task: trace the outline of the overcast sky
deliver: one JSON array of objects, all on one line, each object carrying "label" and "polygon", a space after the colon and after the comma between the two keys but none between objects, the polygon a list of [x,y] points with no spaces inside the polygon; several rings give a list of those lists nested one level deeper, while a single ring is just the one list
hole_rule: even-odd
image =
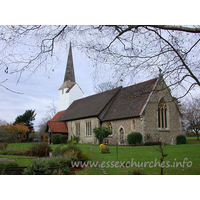
[{"label": "overcast sky", "polygon": [[[149,4],[144,8],[142,1],[138,8],[142,8],[142,13],[148,13],[141,18],[141,9],[137,9],[132,12],[132,7],[130,6],[125,9],[122,15],[117,12],[111,13],[110,9],[102,3],[98,5],[99,11],[104,9],[104,17],[98,14],[96,10],[89,7],[85,11],[82,7],[82,5],[77,7],[77,2],[70,6],[72,8],[76,7],[76,13],[79,13],[77,21],[72,21],[72,14],[74,14],[74,9],[69,9],[66,13],[66,7],[59,4],[48,4],[47,13],[48,17],[45,16],[44,9],[36,3],[31,4],[32,10],[29,9],[25,10],[22,6],[21,10],[16,8],[16,5],[21,5],[17,2],[14,2],[10,8],[10,1],[4,1],[4,8],[9,8],[9,12],[7,11],[1,13],[2,24],[11,24],[15,22],[15,24],[65,24],[70,22],[70,24],[118,24],[134,24],[138,23],[157,24],[165,23],[174,24],[181,24],[179,20],[177,23],[178,16],[177,9],[169,4],[164,6],[168,6],[165,14],[163,9],[158,9],[155,7],[149,9]],[[27,80],[22,78],[19,84],[16,85],[16,79],[15,75],[9,75],[9,80],[3,85],[13,90],[24,94],[19,94],[13,93],[0,86],[0,119],[9,122],[13,122],[17,116],[23,114],[28,109],[35,109],[37,114],[35,122],[36,127],[45,114],[49,105],[54,101],[55,104],[58,108],[58,88],[62,85],[67,61],[68,51],[67,47],[65,52],[62,52],[60,65],[55,67],[54,71],[49,74],[42,70],[33,75]],[[92,74],[94,70],[91,63],[82,56],[81,53],[73,49],[73,56],[75,71],[76,81],[82,89],[84,93],[84,96],[94,94]],[[194,19],[198,20],[198,17],[193,17],[191,21],[186,14],[183,22],[186,24],[195,24]],[[194,12],[194,7],[188,8],[188,4],[184,6],[187,11],[192,10],[192,14],[196,13],[198,16],[198,6],[196,12]],[[6,75],[4,73],[0,75],[0,80],[4,80]],[[51,9],[55,11],[58,10],[53,15],[49,15]],[[162,21],[158,21],[162,15],[167,17],[167,23],[166,18],[162,18]],[[118,6],[118,9],[121,9],[121,4],[117,4],[114,6]],[[12,14],[13,18],[7,18],[6,16]],[[168,16],[169,9],[172,9],[170,15],[171,17]],[[37,18],[35,15],[35,10],[37,10]],[[151,1],[147,3],[154,5]],[[29,16],[29,18],[23,17],[25,16]],[[90,17],[92,16],[96,16],[96,18]],[[27,77],[25,73],[23,77]],[[17,23],[15,20],[17,16]],[[110,6],[113,6],[112,2]],[[44,8],[46,9],[46,3]],[[4,21],[6,17],[7,21]],[[66,20],[70,19],[70,21]]]},{"label": "overcast sky", "polygon": [[[59,62],[56,62],[56,66],[48,66],[46,67],[54,69],[46,71],[43,69],[39,69],[36,73],[29,77],[29,71],[25,72],[17,85],[17,78],[16,74],[0,74],[0,80],[8,79],[3,85],[16,92],[23,93],[21,94],[14,93],[9,91],[2,87],[0,87],[0,119],[9,122],[14,122],[16,117],[23,114],[27,110],[31,109],[35,111],[37,115],[34,123],[35,127],[35,130],[38,130],[38,125],[45,116],[49,106],[54,102],[54,105],[58,108],[59,95],[58,90],[61,85],[62,85],[66,68],[68,54],[69,48],[68,44],[63,53],[63,49],[59,55]],[[75,75],[76,81],[84,92],[84,96],[88,96],[94,94],[94,88],[93,73],[95,68],[90,60],[86,58],[84,53],[79,51],[72,47],[74,65]],[[133,84],[142,81],[153,78],[155,78],[148,75],[146,78],[144,73],[143,75],[133,78],[138,81],[133,81]],[[198,88],[197,90],[191,91],[188,97],[193,93],[193,96],[197,96],[200,92]],[[176,91],[177,95],[180,91]]]},{"label": "overcast sky", "polygon": [[[58,109],[58,102],[59,98],[58,91],[59,87],[62,85],[64,77],[66,67],[68,52],[68,48],[66,48],[66,52],[61,53],[61,61],[59,62],[59,66],[55,66],[54,71],[48,72],[41,70],[32,75],[28,80],[27,78],[27,74],[23,74],[23,75],[18,84],[16,84],[16,75],[8,75],[7,78],[5,74],[0,74],[0,80],[5,80],[3,79],[8,78],[8,80],[4,85],[10,89],[24,94],[17,94],[0,87],[0,119],[9,122],[13,122],[17,116],[23,114],[26,110],[31,109],[35,110],[37,114],[36,119],[34,123],[36,130],[38,124],[45,115],[48,106],[50,106],[53,101],[55,105]],[[76,81],[82,89],[84,93],[84,97],[93,94],[94,94],[92,73],[94,69],[89,61],[84,58],[76,49],[72,49],[73,53],[73,58],[75,71],[75,75]]]}]

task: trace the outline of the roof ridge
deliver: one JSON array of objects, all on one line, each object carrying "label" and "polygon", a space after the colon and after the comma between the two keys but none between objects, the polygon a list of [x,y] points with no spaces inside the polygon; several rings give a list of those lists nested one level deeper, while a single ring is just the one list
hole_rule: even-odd
[{"label": "roof ridge", "polygon": [[134,86],[142,84],[148,82],[153,81],[155,79],[160,79],[158,77],[156,78],[151,79],[141,82],[131,85],[124,87],[123,88],[133,87]]},{"label": "roof ridge", "polygon": [[113,89],[113,91],[117,89],[119,90],[124,87],[120,86],[119,87],[109,90],[108,90],[98,93],[84,97],[76,100],[77,101],[84,99],[89,98],[93,96],[99,95],[107,92],[111,92]]}]

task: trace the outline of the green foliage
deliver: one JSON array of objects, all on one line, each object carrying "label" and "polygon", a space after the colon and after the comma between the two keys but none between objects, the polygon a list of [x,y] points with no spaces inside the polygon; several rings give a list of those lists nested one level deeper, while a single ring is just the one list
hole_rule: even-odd
[{"label": "green foliage", "polygon": [[131,145],[141,144],[142,140],[142,134],[138,132],[132,132],[134,133],[130,133],[127,137],[128,144]]},{"label": "green foliage", "polygon": [[31,166],[29,166],[24,170],[23,174],[26,175],[46,175],[50,174],[50,172],[48,168],[49,167],[47,161],[45,160],[35,160],[29,165]]},{"label": "green foliage", "polygon": [[94,128],[93,131],[95,135],[96,139],[100,140],[99,141],[99,144],[103,143],[103,139],[109,136],[110,134],[111,136],[111,132],[109,128],[105,127],[101,127],[97,128]]},{"label": "green foliage", "polygon": [[8,145],[9,144],[5,142],[1,144],[0,145],[0,151],[2,151],[6,150],[6,149]]},{"label": "green foliage", "polygon": [[25,155],[25,151],[23,150],[5,150],[0,153],[2,155]]},{"label": "green foliage", "polygon": [[61,135],[59,138],[61,145],[63,143],[67,143],[68,137],[68,135]]},{"label": "green foliage", "polygon": [[60,134],[53,134],[52,139],[52,143],[55,144],[60,144],[60,136],[63,136]]},{"label": "green foliage", "polygon": [[80,157],[80,161],[87,161],[91,160],[91,158],[89,154],[85,152],[83,152]]},{"label": "green foliage", "polygon": [[66,150],[66,146],[60,145],[56,147],[53,151],[53,156],[60,156],[64,155],[65,152],[66,154],[67,148]]},{"label": "green foliage", "polygon": [[33,142],[34,137],[29,137],[28,140],[29,144],[31,142]]},{"label": "green foliage", "polygon": [[66,146],[60,145],[56,147],[53,151],[53,156],[75,156],[79,158],[77,159],[80,159],[82,154],[82,150],[78,147],[76,146],[78,145],[75,145],[71,143]]},{"label": "green foliage", "polygon": [[68,144],[66,148],[66,155],[75,156],[79,157],[77,158],[79,159],[82,154],[82,150],[76,145],[72,144]]},{"label": "green foliage", "polygon": [[100,150],[101,153],[110,153],[109,148],[109,147],[105,145],[101,145]]},{"label": "green foliage", "polygon": [[70,143],[76,145],[77,144],[77,140],[76,142],[75,140]]},{"label": "green foliage", "polygon": [[8,167],[18,167],[19,165],[15,162],[0,162],[0,167],[5,167],[3,168]]},{"label": "green foliage", "polygon": [[79,151],[82,152],[82,150],[76,145],[72,144],[68,144],[66,147],[67,150],[74,150],[75,152]]},{"label": "green foliage", "polygon": [[58,156],[56,157],[51,157],[47,159],[48,164],[51,165],[59,165],[61,163],[66,163],[64,164],[68,163],[71,164],[72,159],[73,161],[77,161],[78,160],[77,157],[72,157],[74,156],[68,157]]},{"label": "green foliage", "polygon": [[76,141],[78,144],[80,140],[80,137],[78,136],[73,135],[73,139],[71,140],[74,140],[70,142]]},{"label": "green foliage", "polygon": [[64,167],[60,169],[60,174],[63,175],[68,175],[70,172],[70,168],[68,167]]},{"label": "green foliage", "polygon": [[14,126],[16,124],[24,123],[27,127],[28,125],[29,131],[30,134],[34,129],[33,124],[34,119],[35,121],[35,117],[36,115],[35,110],[26,110],[24,114],[17,116],[17,119],[16,117],[14,124],[13,122]]},{"label": "green foliage", "polygon": [[48,139],[44,139],[43,142],[44,143],[48,144]]},{"label": "green foliage", "polygon": [[178,144],[186,144],[186,140],[187,142],[185,135],[178,135],[176,138],[177,145]]},{"label": "green foliage", "polygon": [[46,143],[35,143],[29,148],[31,149],[27,151],[26,150],[25,155],[31,156],[42,157],[49,156],[49,152],[51,151],[51,147]]}]

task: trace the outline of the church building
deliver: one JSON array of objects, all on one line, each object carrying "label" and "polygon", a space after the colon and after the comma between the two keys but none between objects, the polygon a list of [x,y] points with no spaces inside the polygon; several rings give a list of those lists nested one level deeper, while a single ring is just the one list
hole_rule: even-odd
[{"label": "church building", "polygon": [[[71,44],[70,46],[64,82],[59,89],[59,111],[53,119],[48,122],[48,130],[49,134],[58,133],[59,129],[58,127],[64,127],[65,134],[68,134],[68,138],[74,135],[80,137],[80,143],[98,143],[94,135],[93,130],[94,128],[103,126],[109,128],[113,134],[103,140],[105,144],[114,144],[127,145],[127,135],[133,132],[140,132],[143,136],[143,143],[147,141],[158,140],[170,144],[176,144],[176,136],[182,134],[183,130],[181,116],[178,107],[171,94],[169,89],[166,84],[160,71],[158,77],[133,85],[126,87],[120,87],[90,96],[82,98],[83,93],[81,89],[75,81],[74,69],[72,55]],[[51,126],[52,121],[54,124],[54,132]]]}]

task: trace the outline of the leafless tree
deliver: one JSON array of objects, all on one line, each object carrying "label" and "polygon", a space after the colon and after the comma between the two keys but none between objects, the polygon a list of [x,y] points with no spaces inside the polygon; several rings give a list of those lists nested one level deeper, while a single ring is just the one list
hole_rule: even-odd
[{"label": "leafless tree", "polygon": [[118,84],[115,84],[111,82],[105,82],[101,83],[96,86],[95,85],[94,91],[97,93],[99,93],[109,90],[122,86],[121,82],[118,82]]},{"label": "leafless tree", "polygon": [[[95,75],[102,73],[105,77],[105,70],[112,81],[117,82],[121,80],[125,82],[131,82],[138,73],[143,77],[144,71],[157,77],[157,68],[161,68],[165,79],[172,89],[179,87],[184,90],[183,96],[187,95],[193,88],[200,86],[200,60],[199,56],[200,46],[200,26],[194,26],[160,25],[125,25],[79,26],[69,26],[65,25],[59,26],[35,26],[0,26],[0,70],[3,70],[5,74],[9,74],[18,73],[17,83],[19,81],[24,71],[30,71],[30,75],[42,67],[48,70],[53,70],[47,63],[51,62],[57,55],[58,50],[62,45],[64,46],[71,40],[74,45],[79,49],[84,51],[89,58],[93,61],[96,70]],[[0,85],[6,88],[5,84],[8,78],[4,78]],[[104,71],[102,67],[107,67]]]},{"label": "leafless tree", "polygon": [[57,112],[57,109],[54,103],[54,101],[52,101],[52,103],[47,107],[47,111],[46,112],[45,117],[43,117],[38,126],[39,130],[39,134],[41,135],[45,133],[46,125],[47,127],[47,122],[53,118]]},{"label": "leafless tree", "polygon": [[197,137],[197,140],[199,140],[200,124],[200,99],[193,99],[189,101],[188,101],[185,103],[183,112],[184,120],[187,126],[187,130],[195,133]]}]

